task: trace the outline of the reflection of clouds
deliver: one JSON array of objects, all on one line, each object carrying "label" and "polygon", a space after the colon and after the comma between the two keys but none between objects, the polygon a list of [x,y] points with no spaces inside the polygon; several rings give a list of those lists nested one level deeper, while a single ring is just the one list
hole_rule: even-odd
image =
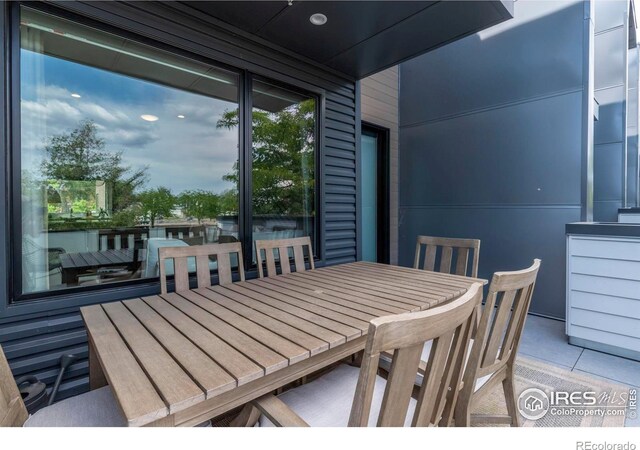
[{"label": "reflection of clouds", "polygon": [[[148,166],[148,187],[166,186],[176,193],[186,189],[202,189],[220,191],[231,187],[229,183],[222,181],[222,176],[231,172],[234,163],[238,157],[238,130],[217,129],[215,125],[225,110],[238,108],[235,104],[168,88],[162,102],[158,104],[158,98],[150,98],[148,102],[123,103],[108,97],[93,99],[87,96],[77,100],[71,97],[71,91],[57,86],[47,85],[38,90],[40,101],[22,100],[22,167],[35,169],[39,166],[45,144],[52,136],[72,131],[81,120],[94,120],[100,137],[105,141],[107,151],[123,151],[123,162],[137,169]],[[146,113],[156,115],[160,119],[153,123],[143,121],[139,116]],[[184,119],[177,118],[179,114],[185,115]]]}]

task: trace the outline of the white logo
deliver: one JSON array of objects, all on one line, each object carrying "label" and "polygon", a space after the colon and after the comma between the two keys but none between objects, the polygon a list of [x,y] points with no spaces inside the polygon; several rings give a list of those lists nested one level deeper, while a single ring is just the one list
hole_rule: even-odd
[{"label": "white logo", "polygon": [[549,398],[545,392],[537,388],[530,388],[521,393],[518,399],[518,409],[523,417],[530,420],[537,420],[545,416],[549,409],[550,403]]}]

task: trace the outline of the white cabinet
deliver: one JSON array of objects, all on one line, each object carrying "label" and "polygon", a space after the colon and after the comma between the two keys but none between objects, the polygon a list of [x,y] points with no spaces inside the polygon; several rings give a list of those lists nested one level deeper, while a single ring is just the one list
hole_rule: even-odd
[{"label": "white cabinet", "polygon": [[566,331],[571,343],[635,359],[640,360],[640,237],[596,236],[567,234],[567,312]]}]

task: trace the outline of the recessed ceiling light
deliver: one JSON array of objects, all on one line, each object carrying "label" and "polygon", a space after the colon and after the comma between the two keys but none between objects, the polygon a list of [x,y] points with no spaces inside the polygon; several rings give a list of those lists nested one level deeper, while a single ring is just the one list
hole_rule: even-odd
[{"label": "recessed ceiling light", "polygon": [[71,97],[76,98],[81,98],[81,95],[76,93],[72,93],[71,96]]},{"label": "recessed ceiling light", "polygon": [[156,116],[154,115],[144,114],[140,116],[141,118],[142,119],[149,122],[154,122],[160,119]]},{"label": "recessed ceiling light", "polygon": [[321,13],[316,13],[312,15],[311,15],[309,20],[313,25],[317,25],[318,26],[323,25],[327,23],[327,16]]},{"label": "recessed ceiling light", "polygon": [[177,116],[179,119],[184,119],[185,117],[185,116],[181,114]]}]

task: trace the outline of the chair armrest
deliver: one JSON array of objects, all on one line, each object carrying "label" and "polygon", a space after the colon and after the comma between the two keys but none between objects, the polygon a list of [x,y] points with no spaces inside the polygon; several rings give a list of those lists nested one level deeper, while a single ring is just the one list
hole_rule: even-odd
[{"label": "chair armrest", "polygon": [[307,423],[295,413],[292,409],[273,394],[269,394],[252,401],[253,405],[269,419],[272,423],[278,427],[310,427]]}]

